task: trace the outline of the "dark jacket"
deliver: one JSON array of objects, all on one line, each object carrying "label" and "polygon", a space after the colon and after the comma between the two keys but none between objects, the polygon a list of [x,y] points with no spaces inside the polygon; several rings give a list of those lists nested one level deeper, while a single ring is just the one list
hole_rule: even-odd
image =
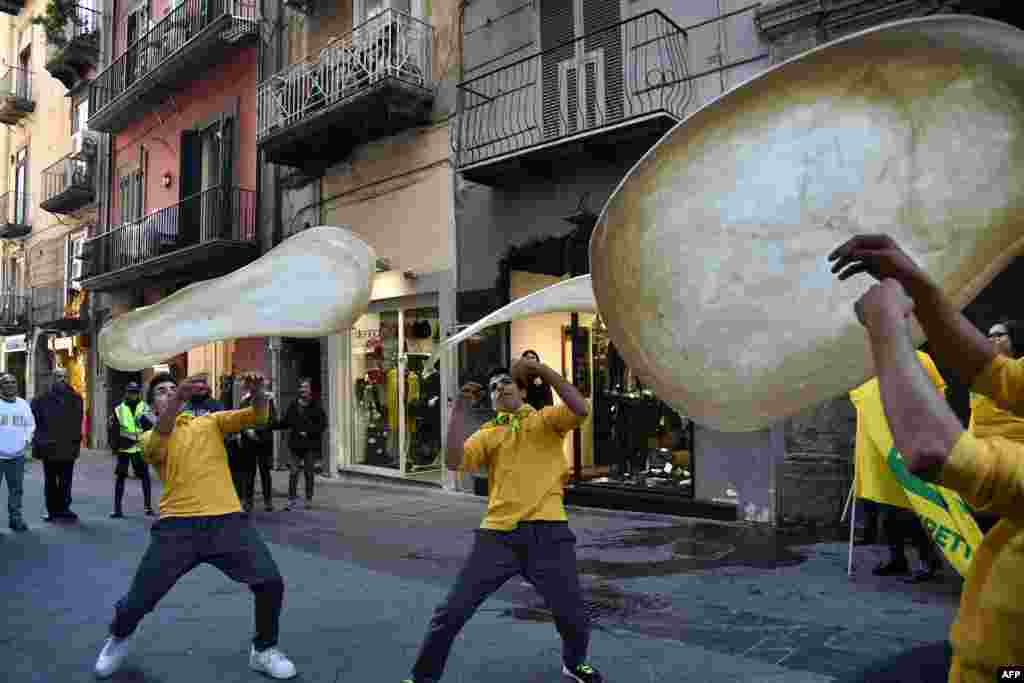
[{"label": "dark jacket", "polygon": [[[273,441],[273,432],[274,426],[277,421],[277,414],[275,402],[272,398],[269,402],[269,415],[267,423],[263,426],[251,429],[256,433],[257,438],[254,440],[248,436],[248,430],[243,430],[240,434],[241,443],[243,446],[256,445],[267,447],[271,445]],[[251,397],[247,396],[240,400],[239,409],[249,408],[253,403]]]},{"label": "dark jacket", "polygon": [[196,417],[199,417],[214,412],[218,412],[226,410],[223,403],[218,400],[208,396],[202,398],[194,396],[184,405],[184,410],[189,412]]},{"label": "dark jacket", "polygon": [[[321,436],[327,427],[327,417],[319,402],[314,400],[304,408],[299,405],[297,398],[288,408],[282,420],[275,424],[275,429],[289,430],[288,441],[289,448],[293,450],[307,450],[312,449],[319,450],[321,446]],[[300,433],[306,433],[305,437],[300,436]]]},{"label": "dark jacket", "polygon": [[69,385],[57,382],[49,391],[31,400],[31,407],[36,423],[36,428],[33,439],[34,455],[37,459],[59,462],[74,461],[80,454],[84,409],[83,400]]}]

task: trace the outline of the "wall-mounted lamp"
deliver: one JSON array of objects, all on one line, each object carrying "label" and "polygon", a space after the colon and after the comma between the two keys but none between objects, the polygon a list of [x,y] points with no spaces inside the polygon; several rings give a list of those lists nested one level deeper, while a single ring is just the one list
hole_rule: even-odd
[{"label": "wall-mounted lamp", "polygon": [[162,183],[164,188],[169,188],[172,183],[172,176],[170,172],[164,172],[162,176]]}]

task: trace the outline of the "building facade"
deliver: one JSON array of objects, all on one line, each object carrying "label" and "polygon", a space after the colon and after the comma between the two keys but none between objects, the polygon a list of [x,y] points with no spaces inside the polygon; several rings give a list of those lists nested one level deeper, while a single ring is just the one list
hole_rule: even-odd
[{"label": "building facade", "polygon": [[324,473],[357,472],[441,482],[442,406],[447,359],[435,373],[422,365],[454,321],[455,259],[453,180],[449,135],[458,67],[458,3],[453,0],[430,3],[419,0],[343,0],[339,2],[284,2],[269,23],[282,28],[265,45],[259,90],[258,146],[267,170],[264,190],[274,198],[278,240],[316,224],[347,226],[372,245],[379,256],[370,309],[351,331],[317,340],[276,339],[273,355],[283,405],[294,395],[299,376],[312,377],[330,419],[324,442]]},{"label": "building facade", "polygon": [[[107,159],[100,182],[98,227],[83,246],[82,286],[94,296],[93,317],[95,330],[113,317],[159,301],[188,284],[226,274],[253,261],[269,244],[258,204],[258,169],[256,155],[256,95],[258,43],[262,28],[257,0],[151,0],[133,1],[105,0],[100,69],[88,85],[88,127],[101,135]],[[108,410],[120,400],[128,381],[146,381],[158,371],[168,370],[180,377],[207,372],[214,395],[231,405],[236,400],[233,378],[238,371],[269,371],[266,339],[238,339],[197,347],[138,373],[123,373],[97,363],[96,405]]]}]

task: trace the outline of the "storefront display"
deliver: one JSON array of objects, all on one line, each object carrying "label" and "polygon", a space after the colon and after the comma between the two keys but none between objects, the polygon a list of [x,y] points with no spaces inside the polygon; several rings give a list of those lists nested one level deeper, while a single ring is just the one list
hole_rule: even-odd
[{"label": "storefront display", "polygon": [[442,417],[440,374],[437,369],[424,367],[441,335],[437,307],[379,311],[367,313],[353,326],[351,334],[353,391],[352,414],[354,442],[348,464],[370,466],[412,475],[440,478],[442,463],[441,451]]}]

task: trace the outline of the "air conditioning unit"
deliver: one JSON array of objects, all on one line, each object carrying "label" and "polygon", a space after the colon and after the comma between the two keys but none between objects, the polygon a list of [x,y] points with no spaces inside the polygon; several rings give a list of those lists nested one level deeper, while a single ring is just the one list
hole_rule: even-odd
[{"label": "air conditioning unit", "polygon": [[72,154],[77,156],[90,157],[94,157],[98,146],[98,135],[92,131],[85,130],[82,130],[72,135]]}]

